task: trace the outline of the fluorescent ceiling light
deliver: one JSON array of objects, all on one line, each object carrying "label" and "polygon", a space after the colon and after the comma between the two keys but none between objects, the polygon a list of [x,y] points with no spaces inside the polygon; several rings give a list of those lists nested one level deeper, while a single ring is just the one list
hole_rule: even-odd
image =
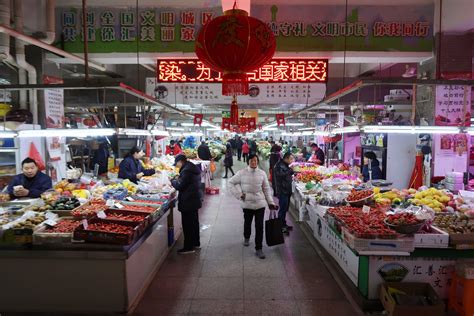
[{"label": "fluorescent ceiling light", "polygon": [[303,126],[306,124],[302,123],[293,123],[289,122],[291,123],[287,123],[284,125],[289,126]]},{"label": "fluorescent ceiling light", "polygon": [[381,126],[376,125],[372,126],[364,126],[362,131],[369,133],[387,133],[410,134],[418,134],[422,133],[435,134],[456,134],[461,132],[460,127],[450,126]]},{"label": "fluorescent ceiling light", "polygon": [[315,134],[311,131],[303,131],[302,134],[304,136],[309,136]]},{"label": "fluorescent ceiling light", "polygon": [[318,131],[314,131],[314,133],[312,133],[313,135],[318,136],[329,136],[329,132],[325,131],[320,131],[316,130]]},{"label": "fluorescent ceiling light", "polygon": [[119,128],[119,132],[118,133],[119,135],[134,136],[149,136],[151,135],[150,131],[146,130],[136,129],[123,128]]},{"label": "fluorescent ceiling light", "polygon": [[334,128],[332,131],[333,134],[337,134],[352,133],[356,133],[360,131],[358,126],[349,126],[345,127],[339,128]]},{"label": "fluorescent ceiling light", "polygon": [[178,131],[182,131],[186,130],[184,128],[174,127],[170,127],[166,128],[167,130]]},{"label": "fluorescent ceiling light", "polygon": [[152,129],[154,130],[151,130],[151,135],[156,136],[168,136],[170,135],[168,131],[160,130],[156,129]]},{"label": "fluorescent ceiling light", "polygon": [[17,133],[12,131],[0,131],[0,138],[13,138],[17,136]]},{"label": "fluorescent ceiling light", "polygon": [[181,123],[181,126],[188,127],[193,127],[196,125],[193,123]]},{"label": "fluorescent ceiling light", "polygon": [[209,128],[211,129],[207,129],[207,131],[221,131],[221,128]]},{"label": "fluorescent ceiling light", "polygon": [[274,127],[266,127],[262,129],[265,131],[275,131],[279,129],[275,127]]},{"label": "fluorescent ceiling light", "polygon": [[279,124],[276,123],[271,123],[273,124],[270,124],[264,127],[264,130],[266,128],[275,127]]},{"label": "fluorescent ceiling light", "polygon": [[79,137],[110,136],[114,135],[117,131],[115,129],[107,128],[92,128],[88,129],[53,129],[31,130],[22,130],[18,132],[18,137]]},{"label": "fluorescent ceiling light", "polygon": [[315,127],[309,127],[307,128],[301,128],[297,130],[299,131],[308,131],[315,130]]}]

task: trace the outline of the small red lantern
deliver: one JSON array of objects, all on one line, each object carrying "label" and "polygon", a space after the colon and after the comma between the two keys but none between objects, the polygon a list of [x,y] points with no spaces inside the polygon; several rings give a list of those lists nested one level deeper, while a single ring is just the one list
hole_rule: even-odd
[{"label": "small red lantern", "polygon": [[261,67],[273,57],[276,47],[276,43],[273,32],[264,22],[249,16],[247,12],[242,10],[236,9],[234,3],[234,9],[225,11],[223,16],[220,16],[212,20],[201,29],[196,40],[195,52],[199,59],[208,67],[212,69],[223,73],[222,95],[247,95],[249,91],[247,73],[255,70]]},{"label": "small red lantern", "polygon": [[237,101],[235,97],[234,96],[232,103],[231,102],[230,120],[230,124],[233,126],[238,126],[239,124],[239,111]]}]

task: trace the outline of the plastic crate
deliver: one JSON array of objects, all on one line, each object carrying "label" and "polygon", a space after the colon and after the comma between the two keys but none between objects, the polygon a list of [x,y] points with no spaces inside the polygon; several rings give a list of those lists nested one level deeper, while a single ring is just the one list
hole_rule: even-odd
[{"label": "plastic crate", "polygon": [[414,239],[411,237],[404,237],[396,239],[382,239],[378,238],[372,239],[358,238],[349,232],[346,228],[342,228],[342,232],[343,238],[350,248],[358,252],[365,251],[386,251],[409,252],[413,252],[415,248]]},{"label": "plastic crate", "polygon": [[474,315],[474,280],[465,279],[461,277],[455,273],[453,273],[453,277],[451,285],[449,292],[448,309],[456,312],[460,316],[470,316]]},{"label": "plastic crate", "polygon": [[[33,233],[33,245],[51,244],[55,244],[70,243],[73,236],[73,231],[69,233],[54,233],[46,232],[47,226],[43,224],[40,228]],[[60,217],[58,222],[65,220],[73,220],[73,217]]]},{"label": "plastic crate", "polygon": [[109,232],[88,230],[84,229],[83,224],[79,225],[75,230],[73,234],[74,240],[83,240],[87,242],[92,242],[113,244],[128,245],[132,243],[138,236],[138,226],[134,223],[130,223],[112,220],[101,219],[97,218],[92,218],[94,219],[89,220],[89,223],[96,223],[100,222],[105,223],[113,223],[126,226],[134,227],[133,233],[129,234],[125,234]]},{"label": "plastic crate", "polygon": [[149,214],[144,212],[132,211],[120,209],[109,209],[105,211],[105,213],[108,217],[111,213],[119,214],[128,215],[136,215],[143,216],[143,220],[139,221],[133,221],[121,219],[111,218],[107,217],[105,219],[127,223],[133,224],[137,225],[137,230],[140,234],[149,226],[152,221],[152,216]]}]

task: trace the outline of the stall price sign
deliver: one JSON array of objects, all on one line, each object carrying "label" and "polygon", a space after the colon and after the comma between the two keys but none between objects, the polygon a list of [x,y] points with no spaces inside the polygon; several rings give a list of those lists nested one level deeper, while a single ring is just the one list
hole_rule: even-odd
[{"label": "stall price sign", "polygon": [[471,120],[470,122],[471,115],[470,111],[471,107],[471,86],[455,85],[436,85],[436,110],[435,125],[440,126],[471,126]]},{"label": "stall price sign", "polygon": [[[310,83],[326,83],[328,78],[328,59],[273,59],[267,64],[255,71],[248,73],[248,78],[250,83],[272,83],[287,82]],[[157,78],[158,82],[188,82],[217,83],[222,82],[222,74],[207,67],[203,63],[197,59],[162,59],[157,61]]]}]

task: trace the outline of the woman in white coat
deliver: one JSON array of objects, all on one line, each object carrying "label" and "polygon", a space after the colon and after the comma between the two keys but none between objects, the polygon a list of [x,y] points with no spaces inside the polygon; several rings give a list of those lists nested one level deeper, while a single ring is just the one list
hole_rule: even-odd
[{"label": "woman in white coat", "polygon": [[270,209],[275,210],[279,208],[274,203],[269,183],[266,175],[264,171],[258,168],[259,158],[255,155],[249,155],[249,166],[241,170],[229,180],[230,190],[235,197],[240,200],[244,213],[244,246],[249,246],[249,242],[251,234],[251,227],[254,216],[255,218],[255,228],[256,232],[255,239],[255,243],[256,255],[261,259],[266,259],[262,250],[264,217],[266,205],[268,204]]}]

